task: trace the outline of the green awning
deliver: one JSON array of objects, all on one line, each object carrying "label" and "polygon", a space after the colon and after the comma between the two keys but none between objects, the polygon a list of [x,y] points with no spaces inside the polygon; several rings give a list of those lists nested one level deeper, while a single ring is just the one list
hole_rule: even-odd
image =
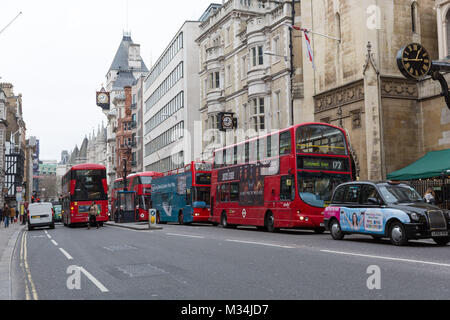
[{"label": "green awning", "polygon": [[404,180],[414,180],[431,178],[440,177],[443,172],[449,170],[448,175],[450,172],[450,148],[445,150],[437,151],[427,153],[426,155],[415,162],[404,168],[397,171],[391,173],[387,175],[387,180],[395,180],[399,181]]}]

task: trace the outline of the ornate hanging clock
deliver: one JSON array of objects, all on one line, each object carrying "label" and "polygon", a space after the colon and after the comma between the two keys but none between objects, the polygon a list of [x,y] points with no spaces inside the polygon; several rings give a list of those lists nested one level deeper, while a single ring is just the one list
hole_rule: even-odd
[{"label": "ornate hanging clock", "polygon": [[403,75],[408,78],[419,80],[429,74],[432,66],[432,61],[430,56],[426,49],[420,44],[416,43],[412,43],[407,45],[401,49],[398,53],[397,58],[397,63],[400,70]]}]

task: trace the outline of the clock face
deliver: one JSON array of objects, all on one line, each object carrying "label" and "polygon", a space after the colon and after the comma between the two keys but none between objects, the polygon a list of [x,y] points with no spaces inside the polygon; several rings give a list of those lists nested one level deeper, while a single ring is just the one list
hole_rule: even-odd
[{"label": "clock face", "polygon": [[98,103],[104,104],[108,103],[108,95],[105,93],[99,93],[97,97],[98,101]]},{"label": "clock face", "polygon": [[406,46],[399,51],[397,58],[397,63],[400,70],[404,76],[408,78],[412,78],[417,80],[422,78],[430,72],[432,63],[431,58],[425,48],[421,44],[413,43]]},{"label": "clock face", "polygon": [[232,118],[229,116],[224,116],[223,121],[223,126],[227,128],[233,127],[232,126]]}]

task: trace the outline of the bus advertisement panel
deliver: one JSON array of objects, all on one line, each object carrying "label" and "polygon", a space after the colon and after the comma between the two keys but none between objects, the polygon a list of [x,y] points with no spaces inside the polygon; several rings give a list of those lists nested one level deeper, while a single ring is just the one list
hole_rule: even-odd
[{"label": "bus advertisement panel", "polygon": [[209,222],[210,212],[209,208],[210,196],[211,164],[203,162],[193,162],[181,169],[171,171],[166,173],[160,177],[154,177],[152,184],[152,200],[153,208],[157,210],[156,218],[158,223],[177,222],[180,224],[186,224],[194,222]]},{"label": "bus advertisement panel", "polygon": [[266,229],[271,232],[280,228],[299,228],[310,229],[320,232],[324,232],[323,217],[324,208],[330,203],[332,192],[338,184],[351,180],[351,163],[346,136],[342,129],[327,124],[312,123],[295,126],[214,151],[214,167],[212,173],[211,196],[211,221],[227,227],[239,225],[251,225]]},{"label": "bus advertisement panel", "polygon": [[88,223],[88,218],[89,208],[94,201],[97,206],[100,213],[97,218],[101,225],[108,220],[108,190],[106,176],[106,167],[94,164],[75,165],[66,173],[62,180],[63,201],[62,218],[64,225],[71,226],[78,223]]}]

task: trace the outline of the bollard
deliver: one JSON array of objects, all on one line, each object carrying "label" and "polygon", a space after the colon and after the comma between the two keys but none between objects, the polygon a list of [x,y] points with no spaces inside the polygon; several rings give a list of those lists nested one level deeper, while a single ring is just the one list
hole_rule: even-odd
[{"label": "bollard", "polygon": [[151,228],[156,226],[156,210],[154,209],[149,209],[149,229],[151,229]]}]

